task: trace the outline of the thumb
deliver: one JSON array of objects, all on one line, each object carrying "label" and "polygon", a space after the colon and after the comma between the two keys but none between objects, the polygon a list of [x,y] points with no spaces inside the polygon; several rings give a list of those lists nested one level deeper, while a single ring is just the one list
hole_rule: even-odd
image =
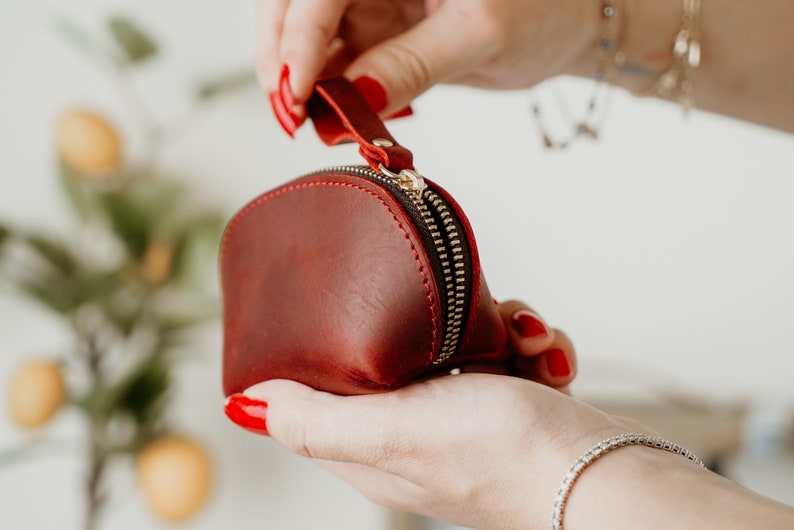
[{"label": "thumb", "polygon": [[230,419],[242,427],[260,434],[267,434],[296,453],[307,457],[326,460],[374,465],[381,459],[381,448],[391,440],[393,427],[397,423],[389,418],[388,396],[380,395],[343,397],[315,390],[297,382],[286,380],[272,380],[249,387],[243,394],[234,394],[227,399],[225,410]]},{"label": "thumb", "polygon": [[459,78],[480,61],[486,47],[482,38],[484,31],[472,26],[472,20],[454,2],[444,4],[441,8],[408,30],[371,48],[354,60],[343,74],[350,79],[370,78],[380,83],[385,94],[386,105],[380,111],[381,115],[387,116],[406,107],[417,97],[434,85],[455,78]]}]

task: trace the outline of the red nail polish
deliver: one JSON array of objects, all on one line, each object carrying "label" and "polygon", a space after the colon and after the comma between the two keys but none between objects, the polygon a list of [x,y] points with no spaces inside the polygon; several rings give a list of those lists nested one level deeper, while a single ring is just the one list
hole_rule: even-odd
[{"label": "red nail polish", "polygon": [[300,125],[300,121],[296,114],[290,111],[285,104],[279,92],[275,91],[269,94],[270,102],[275,116],[282,127],[290,137],[294,137],[295,132]]},{"label": "red nail polish", "polygon": [[402,109],[387,117],[386,119],[390,120],[395,119],[412,116],[414,114],[413,110],[411,106],[407,106]]},{"label": "red nail polish", "polygon": [[515,329],[525,338],[536,338],[543,337],[548,335],[548,331],[542,322],[526,311],[518,311],[512,315],[512,321]]},{"label": "red nail polish", "polygon": [[279,82],[279,91],[284,104],[287,109],[292,109],[295,104],[295,99],[291,88],[289,79],[290,73],[288,65],[284,64],[281,71]]},{"label": "red nail polish", "polygon": [[545,354],[549,371],[550,374],[554,377],[562,377],[570,375],[570,368],[564,350],[555,347],[554,349],[548,350]]},{"label": "red nail polish", "polygon": [[352,82],[366,100],[372,110],[377,113],[386,108],[387,104],[387,100],[386,91],[380,83],[371,77],[362,76]]},{"label": "red nail polish", "polygon": [[255,433],[269,436],[267,425],[267,411],[268,405],[266,402],[253,399],[248,397],[243,394],[237,393],[228,397],[225,404],[225,413],[236,424],[250,431]]}]

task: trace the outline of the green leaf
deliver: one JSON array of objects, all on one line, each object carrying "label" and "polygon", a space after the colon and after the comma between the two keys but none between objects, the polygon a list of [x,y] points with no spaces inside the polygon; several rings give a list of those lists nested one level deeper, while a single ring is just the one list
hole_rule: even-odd
[{"label": "green leaf", "polygon": [[73,23],[62,17],[55,19],[55,29],[62,37],[90,59],[98,61],[103,64],[108,64],[118,67],[122,67],[127,63],[115,48],[110,48],[93,41],[83,30]]},{"label": "green leaf", "polygon": [[155,55],[158,50],[157,46],[153,40],[142,30],[128,19],[121,17],[112,17],[108,22],[110,30],[119,45],[125,54],[130,63],[138,63]]},{"label": "green leaf", "polygon": [[59,17],[54,24],[56,30],[61,36],[87,55],[96,55],[97,47],[85,33],[76,25],[64,18]]},{"label": "green leaf", "polygon": [[157,351],[148,356],[126,373],[122,379],[111,385],[106,384],[94,387],[90,392],[74,403],[92,418],[106,420],[118,414],[128,415],[138,425],[156,423],[162,414],[167,392],[171,385],[170,367],[162,351]]},{"label": "green leaf", "polygon": [[[134,297],[130,300],[123,300],[115,296],[122,291],[118,290],[111,293],[106,292],[104,297],[100,300],[99,305],[103,313],[123,337],[129,337],[133,332],[141,320],[144,312],[143,306],[140,300]],[[129,295],[129,291],[125,294]]]},{"label": "green leaf", "polygon": [[141,258],[144,254],[149,236],[151,222],[135,203],[131,201],[122,193],[108,193],[99,198],[109,219],[112,229],[126,248],[129,255],[135,258]]},{"label": "green leaf", "polygon": [[7,276],[14,285],[29,296],[55,312],[66,315],[86,303],[95,303],[108,297],[121,286],[121,280],[116,271],[97,271],[87,270],[72,253],[69,248],[57,241],[39,234],[19,237],[20,243],[28,247],[30,254],[17,260],[11,259],[2,264]]},{"label": "green leaf", "polygon": [[143,365],[143,369],[135,373],[120,397],[119,404],[120,408],[129,412],[138,424],[149,424],[158,420],[163,409],[165,397],[171,382],[169,367],[159,355]]},{"label": "green leaf", "polygon": [[162,178],[152,178],[138,181],[135,186],[129,189],[127,193],[128,198],[141,211],[145,212],[148,217],[152,219],[152,226],[161,227],[168,225],[170,220],[179,217],[184,210],[187,190],[185,185],[179,182]]},{"label": "green leaf", "polygon": [[143,179],[122,190],[101,195],[100,202],[111,223],[113,230],[127,249],[130,256],[136,259],[141,259],[152,236],[162,233],[169,219],[178,214],[184,197],[185,189],[179,184],[158,179]]},{"label": "green leaf", "polygon": [[203,100],[210,100],[227,94],[239,90],[256,85],[256,76],[254,72],[249,69],[239,71],[230,73],[206,82],[199,86],[197,93],[198,97]]},{"label": "green leaf", "polygon": [[68,453],[70,457],[81,449],[81,445],[71,440],[57,440],[41,438],[33,438],[23,446],[0,450],[0,469],[12,464],[20,463],[33,457],[45,455],[49,453],[53,454]]},{"label": "green leaf", "polygon": [[137,429],[150,430],[161,421],[166,402],[167,392],[171,385],[170,366],[161,351],[157,351],[142,360],[139,364],[135,366],[117,383],[93,388],[91,392],[75,403],[93,418],[106,420],[116,416],[127,417],[133,421]]},{"label": "green leaf", "polygon": [[174,276],[182,286],[199,290],[206,290],[209,273],[214,276],[218,250],[222,234],[226,221],[226,216],[214,212],[210,212],[194,217],[185,227],[176,250],[174,258]]},{"label": "green leaf", "polygon": [[100,303],[112,298],[113,294],[117,292],[122,286],[122,282],[119,274],[115,271],[109,272],[84,272],[74,277],[75,282],[73,306],[77,307],[84,304],[91,303]]},{"label": "green leaf", "polygon": [[15,282],[18,288],[35,300],[54,312],[64,315],[68,314],[75,308],[73,292],[70,285],[57,281],[44,282],[27,279],[22,279]]},{"label": "green leaf", "polygon": [[[78,265],[74,257],[65,246],[54,240],[39,234],[14,234],[15,251],[7,253],[0,262],[0,271],[5,281],[44,306],[58,313],[67,314],[74,306],[74,285],[73,278]],[[10,232],[7,232],[5,238],[11,238]]]},{"label": "green leaf", "polygon": [[79,175],[72,170],[60,157],[58,163],[58,169],[59,179],[66,196],[70,204],[81,220],[88,220],[96,210],[97,193],[90,188]]},{"label": "green leaf", "polygon": [[217,301],[204,300],[202,305],[204,306],[202,310],[195,309],[189,313],[181,314],[172,314],[158,318],[158,330],[165,340],[170,340],[174,334],[179,334],[194,326],[208,322],[217,319],[220,315],[220,308]]},{"label": "green leaf", "polygon": [[61,275],[66,278],[71,277],[74,273],[78,266],[75,258],[70,250],[64,245],[52,239],[42,235],[34,234],[24,238],[25,243],[31,247],[43,260],[57,271]]},{"label": "green leaf", "polygon": [[5,243],[11,237],[11,233],[10,229],[9,229],[3,225],[0,225],[0,247],[2,247]]}]

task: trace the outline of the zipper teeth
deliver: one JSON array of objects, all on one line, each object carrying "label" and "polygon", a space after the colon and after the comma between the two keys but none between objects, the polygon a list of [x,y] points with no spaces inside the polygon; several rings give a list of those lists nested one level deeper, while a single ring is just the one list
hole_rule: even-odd
[{"label": "zipper teeth", "polygon": [[[405,190],[400,190],[411,198],[422,216],[431,235],[435,249],[440,259],[444,294],[446,300],[447,316],[440,353],[433,364],[439,364],[447,360],[455,353],[461,338],[466,299],[468,290],[465,260],[463,250],[463,243],[455,223],[454,218],[445,201],[434,191],[428,188],[424,190],[422,197]],[[399,188],[391,178],[364,166],[338,166],[311,173],[317,174],[329,171],[353,173],[388,184],[390,189]],[[443,229],[439,229],[436,218],[440,220]]]},{"label": "zipper teeth", "polygon": [[466,279],[464,258],[461,239],[451,214],[445,202],[433,190],[425,190],[425,195],[441,221],[449,243],[449,250],[445,245],[437,226],[424,200],[418,205],[433,235],[435,244],[441,260],[442,270],[447,302],[447,322],[444,339],[440,353],[434,364],[442,363],[454,354],[460,340],[464,314],[464,306],[466,298]]}]

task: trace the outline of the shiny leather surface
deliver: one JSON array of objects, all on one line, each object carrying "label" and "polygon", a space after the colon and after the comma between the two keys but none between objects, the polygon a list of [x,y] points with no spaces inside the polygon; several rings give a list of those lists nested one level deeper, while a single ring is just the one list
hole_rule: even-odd
[{"label": "shiny leather surface", "polygon": [[296,180],[258,198],[242,210],[227,227],[221,252],[221,274],[224,309],[224,391],[227,395],[269,378],[289,378],[332,393],[349,394],[376,392],[398,387],[417,377],[451,367],[461,360],[500,355],[507,336],[483,280],[478,279],[479,289],[460,354],[441,367],[431,364],[440,348],[441,324],[439,294],[418,234],[397,202],[375,185],[357,177],[327,175]]},{"label": "shiny leather surface", "polygon": [[[438,188],[460,217],[472,255],[472,299],[463,337],[457,352],[442,365],[433,364],[439,353],[443,327],[438,288],[419,234],[404,211],[387,192],[362,178],[338,174],[328,174],[294,180],[255,199],[232,219],[224,235],[220,260],[224,315],[223,387],[227,396],[265,379],[288,378],[337,394],[360,394],[394,389],[412,380],[447,370],[468,361],[501,357],[508,336],[482,277],[474,236],[462,210],[447,193]],[[330,145],[353,140],[360,145],[360,153],[375,170],[382,164],[393,172],[413,168],[412,152],[398,144],[349,81],[340,77],[318,82],[307,110],[321,139]],[[390,140],[386,145],[375,138]]]}]

